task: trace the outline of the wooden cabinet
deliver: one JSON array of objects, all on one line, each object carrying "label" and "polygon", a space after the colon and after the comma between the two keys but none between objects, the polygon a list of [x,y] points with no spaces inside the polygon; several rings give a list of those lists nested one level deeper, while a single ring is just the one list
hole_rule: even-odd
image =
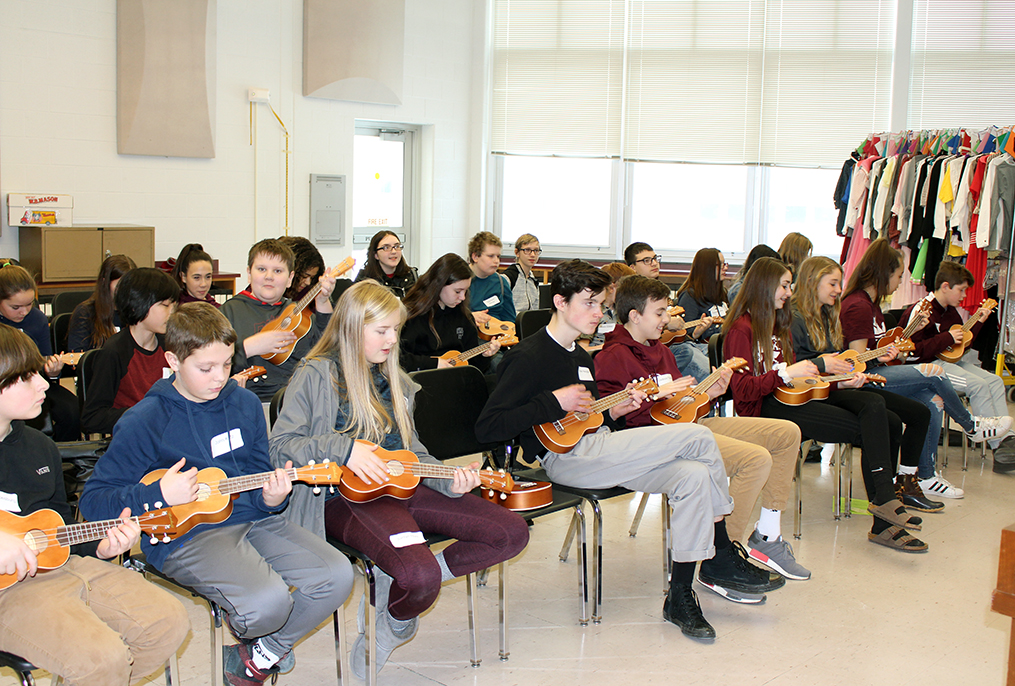
[{"label": "wooden cabinet", "polygon": [[19,227],[20,263],[41,282],[94,280],[104,259],[112,254],[125,254],[133,259],[138,267],[154,267],[154,228],[149,226],[118,224],[65,227]]}]

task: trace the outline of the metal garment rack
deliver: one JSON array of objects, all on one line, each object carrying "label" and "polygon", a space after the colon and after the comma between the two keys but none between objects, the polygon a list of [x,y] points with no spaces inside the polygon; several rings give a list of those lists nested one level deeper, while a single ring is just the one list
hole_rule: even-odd
[{"label": "metal garment rack", "polygon": [[[1008,321],[1009,315],[1012,311],[1010,299],[1012,279],[1012,268],[1015,261],[1015,214],[1013,212],[1013,220],[1010,229],[1010,238],[1003,294],[999,278],[999,285],[998,295],[1001,299],[1002,305],[1000,322],[1001,324],[996,351],[995,373],[1000,377],[1006,386],[1015,386],[1015,377],[1005,364],[1005,355],[1006,349],[1010,349],[1009,340],[1011,332]],[[1009,389],[1007,394],[1010,401],[1015,393],[1015,389]]]}]

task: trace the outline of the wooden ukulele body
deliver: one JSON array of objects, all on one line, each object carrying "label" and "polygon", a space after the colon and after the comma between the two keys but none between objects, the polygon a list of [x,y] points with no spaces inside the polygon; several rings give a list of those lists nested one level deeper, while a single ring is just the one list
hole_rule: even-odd
[{"label": "wooden ukulele body", "polygon": [[[904,334],[904,329],[901,327],[896,327],[886,332],[887,333],[882,338],[877,341],[877,348],[885,348],[898,342]],[[899,359],[898,357],[886,363],[888,365],[893,366],[903,364],[905,360]]]},{"label": "wooden ukulele body", "polygon": [[650,414],[653,420],[660,424],[693,423],[708,413],[710,405],[708,393],[695,393],[692,388],[684,392],[653,404],[650,410]]},{"label": "wooden ukulele body", "polygon": [[533,481],[515,481],[512,493],[503,493],[487,487],[480,487],[481,496],[487,500],[513,511],[526,511],[538,509],[552,504],[553,500],[552,486],[549,482]]},{"label": "wooden ukulele body", "polygon": [[290,331],[296,335],[296,339],[285,347],[281,352],[272,352],[261,355],[262,359],[276,365],[281,365],[291,356],[296,344],[309,332],[312,322],[311,314],[305,310],[296,313],[297,303],[289,303],[278,317],[269,322],[262,328],[260,332]]},{"label": "wooden ukulele body", "polygon": [[492,318],[484,324],[477,326],[480,338],[484,340],[490,340],[497,336],[504,335],[514,337],[516,334],[516,328],[515,323],[502,321]]},{"label": "wooden ukulele body", "polygon": [[[211,467],[200,470],[197,475],[198,485],[198,497],[194,502],[172,506],[172,511],[179,519],[178,532],[183,534],[200,524],[208,523],[212,524],[221,522],[228,518],[232,511],[232,502],[239,494],[221,494],[213,492],[211,486],[226,478],[224,471],[218,468]],[[160,469],[146,474],[140,482],[149,485],[159,480],[168,470]]]},{"label": "wooden ukulele body", "polygon": [[961,331],[963,333],[962,342],[951,345],[937,355],[937,358],[945,362],[956,363],[961,360],[967,348],[972,343],[973,335],[971,331],[964,331],[962,325],[957,324],[950,327],[949,332]]},{"label": "wooden ukulele body", "polygon": [[[71,548],[50,542],[44,530],[52,530],[64,525],[64,521],[58,513],[49,509],[43,509],[23,517],[0,510],[0,530],[23,540],[26,545],[36,553],[39,572],[60,568],[69,558]],[[17,582],[17,574],[0,574],[0,589],[6,588]]]},{"label": "wooden ukulele body", "polygon": [[[555,453],[562,454],[569,452],[581,439],[584,435],[598,429],[603,423],[603,414],[598,412],[588,415],[572,412],[558,422],[549,422],[532,427],[542,446]],[[565,424],[565,420],[573,420]]]},{"label": "wooden ukulele body", "polygon": [[831,385],[819,377],[804,377],[793,379],[787,384],[776,388],[774,393],[777,400],[787,405],[793,406],[802,405],[814,399],[822,400],[827,398],[831,389]]},{"label": "wooden ukulele body", "polygon": [[[411,498],[420,482],[420,477],[415,475],[404,463],[419,463],[418,457],[409,450],[398,450],[381,452],[389,471],[389,481],[382,484],[372,483],[368,484],[361,479],[347,466],[342,466],[343,477],[338,487],[340,493],[350,502],[365,503],[382,496],[389,496],[403,501]],[[383,449],[378,448],[376,452],[380,453]]]}]

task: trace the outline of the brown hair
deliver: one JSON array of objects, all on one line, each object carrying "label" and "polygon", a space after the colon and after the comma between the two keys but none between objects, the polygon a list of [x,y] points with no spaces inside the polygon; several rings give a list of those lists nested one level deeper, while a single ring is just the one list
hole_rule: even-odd
[{"label": "brown hair", "polygon": [[746,314],[751,315],[752,347],[760,350],[764,367],[758,373],[771,370],[774,360],[773,336],[778,339],[785,361],[789,364],[793,363],[794,355],[791,339],[792,312],[790,307],[785,306],[777,310],[774,306],[774,297],[782,278],[789,270],[786,264],[773,258],[759,258],[752,266],[746,277],[742,286],[723,323],[722,331],[725,337],[740,317]]},{"label": "brown hair", "polygon": [[255,258],[259,255],[278,258],[285,262],[289,271],[293,271],[295,258],[291,249],[287,246],[278,240],[269,238],[261,240],[253,245],[248,252],[248,259],[247,263],[248,269],[252,268]]},{"label": "brown hair", "polygon": [[874,301],[876,305],[889,294],[888,287],[891,275],[902,265],[902,259],[900,253],[891,246],[887,238],[879,238],[870,244],[851,274],[848,285],[843,293],[843,300],[854,292],[874,286],[876,294]]},{"label": "brown hair", "polygon": [[41,372],[45,364],[37,346],[23,331],[7,325],[0,324],[0,393],[19,381],[26,381],[30,379],[36,374]]},{"label": "brown hair", "polygon": [[794,276],[799,266],[810,254],[813,248],[812,242],[805,235],[795,232],[791,232],[785,236],[779,247],[778,251],[781,259],[788,267]]},{"label": "brown hair", "polygon": [[477,254],[481,254],[487,245],[496,245],[499,249],[503,247],[501,239],[494,234],[486,231],[482,231],[474,235],[470,240],[468,244],[468,260],[470,264],[474,262],[473,256]]},{"label": "brown hair", "polygon": [[539,243],[539,239],[534,235],[529,233],[525,233],[518,237],[515,242],[515,253],[517,254],[522,247],[530,243]]},{"label": "brown hair", "polygon": [[[362,271],[366,276],[363,278],[371,278],[382,282],[386,275],[376,256],[378,250],[378,246],[381,240],[390,235],[398,239],[397,234],[389,230],[381,230],[374,234],[368,247],[367,254],[367,259]],[[412,271],[405,259],[404,250],[399,262],[394,269],[393,276],[406,276]]]},{"label": "brown hair", "polygon": [[975,280],[970,270],[957,262],[946,260],[939,265],[935,280],[935,285],[934,290],[940,289],[944,283],[948,283],[952,288],[964,284],[972,285]]},{"label": "brown hair", "polygon": [[28,271],[20,266],[9,262],[0,267],[0,300],[5,300],[20,292],[29,291],[36,293],[36,284],[34,279]]},{"label": "brown hair", "polygon": [[181,363],[184,360],[195,351],[214,342],[219,342],[233,346],[237,340],[237,334],[226,317],[214,306],[206,302],[192,302],[178,306],[168,319],[166,327],[165,342],[165,350],[173,353]]},{"label": "brown hair", "polygon": [[635,270],[626,264],[621,262],[614,262],[604,265],[601,269],[611,276],[613,284],[617,284],[623,277],[634,275],[636,274]]},{"label": "brown hair", "polygon": [[666,303],[670,295],[669,287],[659,280],[637,275],[632,275],[624,278],[618,283],[614,309],[621,324],[627,324],[631,310],[635,310],[640,314],[644,314],[644,310],[649,300],[660,300]]},{"label": "brown hair", "polygon": [[[292,270],[295,274],[293,281],[289,288],[285,291],[284,295],[292,300],[297,300],[296,296],[301,294],[300,282],[308,271],[316,267],[318,271],[318,277],[327,271],[322,255],[310,240],[301,236],[284,236],[276,239],[280,242],[290,248],[294,256],[294,264]],[[310,285],[314,284],[313,278]]]},{"label": "brown hair", "polygon": [[677,292],[678,298],[681,293],[687,292],[698,301],[714,305],[719,305],[728,300],[726,290],[721,280],[716,276],[717,268],[722,268],[721,252],[714,248],[703,248],[696,253],[693,259],[689,275]]},{"label": "brown hair", "polygon": [[[593,295],[599,294],[612,283],[611,278],[606,272],[585,261],[577,259],[573,259],[558,264],[551,273],[550,290],[552,296],[562,295],[567,302],[576,294],[588,289]],[[555,303],[552,309],[556,309]]]},{"label": "brown hair", "polygon": [[92,324],[91,347],[96,348],[102,347],[105,342],[116,333],[114,322],[114,296],[110,288],[111,283],[121,278],[130,271],[136,268],[135,262],[129,256],[118,254],[105,258],[100,268],[92,295],[82,305],[86,307],[91,307],[92,311],[91,324]]},{"label": "brown hair", "polygon": [[[407,318],[411,319],[424,315],[428,317],[429,328],[436,338],[439,346],[441,339],[433,324],[434,314],[439,302],[441,292],[444,287],[463,280],[472,281],[473,272],[463,258],[453,253],[447,253],[436,260],[432,266],[418,279],[405,296],[403,303],[407,311]],[[464,301],[457,306],[469,322],[474,323],[468,305],[469,299],[467,295]]]},{"label": "brown hair", "polygon": [[[832,306],[822,304],[818,299],[818,286],[822,278],[827,274],[837,272],[842,275],[842,268],[834,260],[823,256],[815,256],[804,261],[800,267],[791,301],[793,309],[801,315],[814,348],[818,350],[824,350],[828,348],[841,348],[843,340],[841,324],[839,317],[841,302],[838,298]],[[829,335],[826,340],[826,329]]]}]

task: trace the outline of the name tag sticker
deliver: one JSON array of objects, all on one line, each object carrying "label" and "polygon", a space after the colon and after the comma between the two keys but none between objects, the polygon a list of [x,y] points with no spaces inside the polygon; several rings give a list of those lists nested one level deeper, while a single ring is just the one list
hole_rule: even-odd
[{"label": "name tag sticker", "polygon": [[0,510],[11,512],[21,512],[17,494],[0,491]]},{"label": "name tag sticker", "polygon": [[173,372],[171,368],[165,367],[163,369],[163,374],[162,378],[165,379],[170,378],[173,374]]},{"label": "name tag sticker", "polygon": [[493,307],[499,304],[500,302],[499,296],[493,295],[482,302],[487,307]]},{"label": "name tag sticker", "polygon": [[244,445],[240,429],[236,428],[226,433],[219,434],[211,439],[211,449],[212,457],[215,458],[232,450],[238,449]]},{"label": "name tag sticker", "polygon": [[425,543],[425,536],[419,531],[405,532],[393,534],[389,537],[391,544],[396,548],[403,548],[412,545]]},{"label": "name tag sticker", "polygon": [[578,374],[579,380],[584,381],[593,381],[594,379],[592,374],[589,368],[582,366],[578,367]]},{"label": "name tag sticker", "polygon": [[616,322],[602,322],[598,327],[597,331],[601,334],[605,334],[613,331],[616,327]]}]

